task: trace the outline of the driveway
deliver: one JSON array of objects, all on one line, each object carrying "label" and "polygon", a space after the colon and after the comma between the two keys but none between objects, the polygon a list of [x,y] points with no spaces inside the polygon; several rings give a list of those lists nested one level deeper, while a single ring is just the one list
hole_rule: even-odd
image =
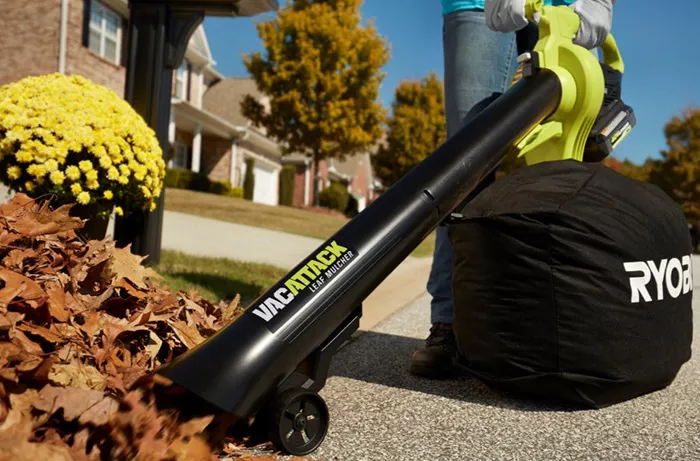
[{"label": "driveway", "polygon": [[[332,375],[321,393],[328,403],[331,415],[331,427],[325,442],[313,457],[326,460],[453,460],[457,461],[496,460],[538,461],[563,460],[639,461],[700,460],[700,329],[694,329],[694,357],[682,369],[675,382],[667,389],[601,410],[569,412],[556,411],[499,396],[475,380],[464,378],[447,381],[434,381],[416,378],[408,373],[407,368],[412,352],[421,345],[429,327],[428,296],[423,296],[387,319],[371,331],[361,335],[338,352],[332,363]],[[700,321],[700,257],[694,257],[695,322]]]}]

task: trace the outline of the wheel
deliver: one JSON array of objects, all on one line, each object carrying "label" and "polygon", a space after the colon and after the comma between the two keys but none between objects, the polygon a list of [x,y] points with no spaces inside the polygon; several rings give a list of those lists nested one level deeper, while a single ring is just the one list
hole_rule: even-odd
[{"label": "wheel", "polygon": [[329,425],[329,414],[327,406],[323,399],[314,392],[301,389],[290,389],[279,394],[272,406],[269,416],[268,424],[271,440],[279,450],[298,456],[309,454],[318,448],[325,438]]}]

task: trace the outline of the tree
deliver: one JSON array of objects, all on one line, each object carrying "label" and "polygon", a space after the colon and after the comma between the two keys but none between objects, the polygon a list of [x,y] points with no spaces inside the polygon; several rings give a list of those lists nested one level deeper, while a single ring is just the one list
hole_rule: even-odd
[{"label": "tree", "polygon": [[419,81],[402,81],[395,89],[395,100],[392,105],[393,113],[388,122],[387,142],[372,157],[372,163],[377,177],[381,180],[385,187],[389,187],[435,150],[446,140],[446,134],[443,84],[432,71],[428,76]]},{"label": "tree", "polygon": [[318,205],[319,162],[324,159],[334,157],[342,160],[346,155],[352,155],[372,146],[383,133],[382,128],[386,116],[384,108],[377,101],[380,85],[384,78],[381,68],[389,61],[389,48],[372,23],[362,27],[359,9],[363,0],[328,0],[324,1],[292,0],[289,5],[281,9],[275,19],[256,24],[266,55],[258,52],[244,56],[244,63],[260,91],[270,98],[270,110],[266,111],[263,105],[248,95],[242,102],[242,112],[256,127],[264,127],[270,136],[280,142],[285,154],[296,152],[312,157],[315,171],[313,194],[314,205]]},{"label": "tree", "polygon": [[700,108],[691,108],[683,110],[682,116],[674,116],[665,126],[664,132],[667,140],[668,148],[662,152],[662,157],[649,175],[649,181],[658,186],[662,189],[679,203],[689,220],[700,220]]},{"label": "tree", "polygon": [[627,159],[621,161],[614,157],[610,156],[601,161],[603,164],[630,178],[644,182],[648,182],[651,172],[656,166],[656,161],[648,157],[643,164],[639,165]]}]

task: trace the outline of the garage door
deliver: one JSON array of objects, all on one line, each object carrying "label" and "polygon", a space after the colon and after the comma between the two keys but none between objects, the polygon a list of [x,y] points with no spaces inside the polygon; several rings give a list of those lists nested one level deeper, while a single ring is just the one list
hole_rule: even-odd
[{"label": "garage door", "polygon": [[254,185],[253,202],[271,205],[278,205],[278,178],[277,171],[271,167],[259,161],[255,161],[254,172],[255,181]]}]

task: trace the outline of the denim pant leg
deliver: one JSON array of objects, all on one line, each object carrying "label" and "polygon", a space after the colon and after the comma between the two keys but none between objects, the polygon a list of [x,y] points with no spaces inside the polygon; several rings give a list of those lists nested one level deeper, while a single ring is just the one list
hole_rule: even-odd
[{"label": "denim pant leg", "polygon": [[[515,57],[516,45],[515,34],[491,31],[486,24],[483,11],[467,11],[455,12],[444,16],[443,33],[445,101],[447,136],[452,136],[467,122],[482,110],[495,98],[507,89],[516,67]],[[452,286],[452,249],[449,241],[446,227],[441,225],[436,230],[436,241],[431,270],[426,288],[431,296],[431,322],[451,324],[453,317]],[[484,181],[493,181],[493,176]]]}]

